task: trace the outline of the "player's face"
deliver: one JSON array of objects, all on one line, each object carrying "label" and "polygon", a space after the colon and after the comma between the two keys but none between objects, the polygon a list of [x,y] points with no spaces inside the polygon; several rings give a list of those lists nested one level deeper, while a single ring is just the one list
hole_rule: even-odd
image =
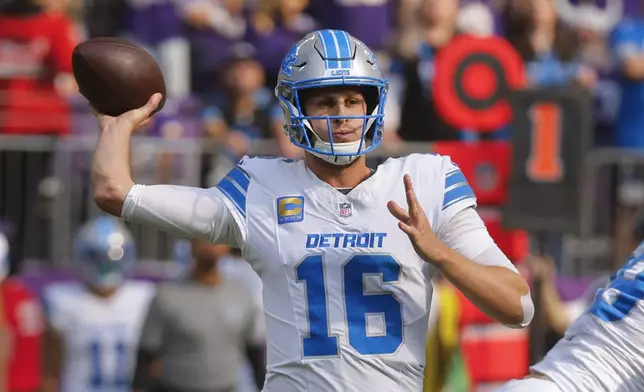
[{"label": "player's face", "polygon": [[[366,115],[367,106],[365,98],[360,89],[356,87],[348,86],[337,87],[317,88],[305,95],[304,102],[304,110],[307,116],[362,116]],[[364,118],[341,118],[328,121],[325,119],[309,120],[314,131],[322,140],[327,142],[332,138],[334,143],[343,143],[359,141],[362,137],[364,121],[365,122]]]}]

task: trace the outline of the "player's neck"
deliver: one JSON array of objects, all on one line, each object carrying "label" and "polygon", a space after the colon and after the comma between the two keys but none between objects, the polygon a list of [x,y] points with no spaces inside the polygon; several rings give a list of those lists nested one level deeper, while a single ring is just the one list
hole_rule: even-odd
[{"label": "player's neck", "polygon": [[350,164],[343,166],[334,165],[308,153],[305,156],[305,162],[310,171],[314,173],[318,178],[335,188],[351,189],[355,187],[363,181],[370,177],[371,173],[370,169],[366,165],[366,160],[364,156],[361,156]]}]

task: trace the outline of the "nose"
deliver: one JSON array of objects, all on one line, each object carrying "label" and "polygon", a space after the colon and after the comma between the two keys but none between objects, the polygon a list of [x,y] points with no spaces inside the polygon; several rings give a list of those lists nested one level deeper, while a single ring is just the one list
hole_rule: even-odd
[{"label": "nose", "polygon": [[349,120],[346,118],[342,118],[342,116],[346,116],[347,114],[348,109],[344,104],[340,103],[339,103],[335,105],[334,106],[331,111],[331,115],[334,116],[341,117],[339,118],[334,118],[333,121],[337,123],[343,123]]}]

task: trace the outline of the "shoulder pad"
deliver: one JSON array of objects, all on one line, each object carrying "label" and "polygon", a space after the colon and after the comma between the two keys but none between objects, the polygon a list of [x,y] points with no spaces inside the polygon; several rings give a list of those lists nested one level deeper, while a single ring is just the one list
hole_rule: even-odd
[{"label": "shoulder pad", "polygon": [[273,156],[259,156],[251,157],[245,156],[239,161],[238,166],[244,170],[253,178],[260,176],[264,173],[269,173],[277,166],[294,162],[295,160]]},{"label": "shoulder pad", "polygon": [[400,169],[406,174],[408,174],[412,177],[412,181],[421,181],[425,178],[433,177],[438,173],[442,173],[445,160],[449,161],[449,157],[445,157],[435,154],[420,154],[416,153],[400,158],[392,159],[392,163],[400,165]]},{"label": "shoulder pad", "polygon": [[290,165],[294,160],[277,157],[255,157],[251,158],[246,156],[239,161],[238,165],[229,172],[216,186],[231,200],[235,207],[244,218],[246,217],[246,205],[247,195],[251,182],[263,186],[275,180],[275,175],[284,169],[284,165]]}]

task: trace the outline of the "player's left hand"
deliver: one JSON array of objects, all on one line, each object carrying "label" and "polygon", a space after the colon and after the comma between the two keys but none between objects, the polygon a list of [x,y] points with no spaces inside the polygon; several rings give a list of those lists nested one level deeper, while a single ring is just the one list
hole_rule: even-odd
[{"label": "player's left hand", "polygon": [[424,211],[418,201],[414,192],[410,176],[406,174],[403,179],[408,207],[407,212],[394,201],[389,201],[387,206],[391,214],[399,220],[398,227],[407,234],[417,254],[424,260],[431,263],[441,260],[446,251],[446,245],[439,240],[433,231]]}]

